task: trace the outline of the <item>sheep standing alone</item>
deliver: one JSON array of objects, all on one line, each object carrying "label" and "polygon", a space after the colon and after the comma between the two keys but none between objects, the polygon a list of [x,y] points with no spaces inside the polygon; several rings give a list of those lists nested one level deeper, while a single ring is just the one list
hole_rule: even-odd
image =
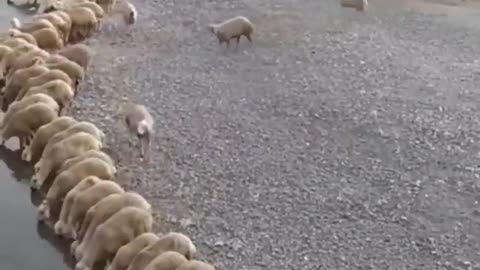
[{"label": "sheep standing alone", "polygon": [[138,104],[129,103],[125,106],[124,119],[125,123],[130,134],[134,134],[139,140],[140,146],[140,153],[142,158],[149,156],[150,140],[153,132],[153,128],[154,122],[153,118],[145,106]]},{"label": "sheep standing alone", "polygon": [[211,32],[216,35],[220,44],[226,43],[227,48],[229,47],[231,39],[235,38],[237,42],[237,47],[241,37],[243,34],[252,43],[252,36],[254,32],[254,26],[251,21],[247,18],[243,16],[236,16],[221,23],[215,24],[209,24],[208,27]]}]

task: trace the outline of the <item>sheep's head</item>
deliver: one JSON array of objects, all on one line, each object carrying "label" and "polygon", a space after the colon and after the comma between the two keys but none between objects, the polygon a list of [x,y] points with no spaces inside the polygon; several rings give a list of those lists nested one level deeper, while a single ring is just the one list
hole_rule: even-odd
[{"label": "sheep's head", "polygon": [[138,13],[134,5],[129,2],[125,1],[122,6],[121,8],[121,12],[123,16],[124,20],[126,24],[131,25],[136,23],[138,17]]},{"label": "sheep's head", "polygon": [[216,34],[217,30],[217,26],[214,24],[209,24],[208,27],[208,29],[211,33]]},{"label": "sheep's head", "polygon": [[21,34],[22,33],[18,30],[13,28],[10,28],[7,32],[10,37],[15,37]]}]

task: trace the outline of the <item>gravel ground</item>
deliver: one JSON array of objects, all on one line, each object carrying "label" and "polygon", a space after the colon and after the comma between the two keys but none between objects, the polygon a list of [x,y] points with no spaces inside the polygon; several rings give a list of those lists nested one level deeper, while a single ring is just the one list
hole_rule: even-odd
[{"label": "gravel ground", "polygon": [[[372,0],[368,15],[340,9],[335,0],[224,0],[194,1],[174,0],[156,1],[132,0],[139,10],[139,24],[130,29],[106,29],[89,43],[98,51],[98,58],[77,101],[75,116],[95,122],[108,133],[110,149],[130,179],[129,186],[145,195],[157,210],[159,231],[178,230],[190,235],[199,248],[201,258],[223,269],[480,269],[479,152],[479,89],[480,63],[475,56],[480,54],[480,23],[430,12],[426,14],[392,5],[392,1]],[[151,162],[141,162],[136,148],[130,147],[119,113],[122,95],[149,106],[157,122]],[[207,30],[205,25],[242,13],[256,23],[257,31],[253,46],[243,39],[238,49],[224,50]]]}]

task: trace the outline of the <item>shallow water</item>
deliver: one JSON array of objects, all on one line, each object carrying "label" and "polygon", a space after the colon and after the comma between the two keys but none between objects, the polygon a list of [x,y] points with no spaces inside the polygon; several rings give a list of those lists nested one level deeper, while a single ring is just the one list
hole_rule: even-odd
[{"label": "shallow water", "polygon": [[[14,152],[4,147],[0,147],[0,263],[0,269],[11,270],[71,270],[72,260],[70,256],[64,256],[66,244],[54,236],[52,230],[44,225],[37,222],[35,204],[38,204],[38,193],[31,193],[28,183],[31,174],[32,166],[21,161],[19,151]],[[12,8],[7,5],[5,0],[0,0],[0,30],[6,30],[9,26],[9,21],[12,16],[24,17],[22,10]],[[8,140],[8,146],[14,149],[18,148],[18,139]]]}]

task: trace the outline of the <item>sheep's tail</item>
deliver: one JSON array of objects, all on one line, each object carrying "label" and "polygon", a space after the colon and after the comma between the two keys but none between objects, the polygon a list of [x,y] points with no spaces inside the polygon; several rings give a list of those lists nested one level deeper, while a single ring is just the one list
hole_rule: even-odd
[{"label": "sheep's tail", "polygon": [[19,29],[21,26],[20,20],[16,17],[13,17],[10,22],[10,24],[11,24],[13,28]]}]

